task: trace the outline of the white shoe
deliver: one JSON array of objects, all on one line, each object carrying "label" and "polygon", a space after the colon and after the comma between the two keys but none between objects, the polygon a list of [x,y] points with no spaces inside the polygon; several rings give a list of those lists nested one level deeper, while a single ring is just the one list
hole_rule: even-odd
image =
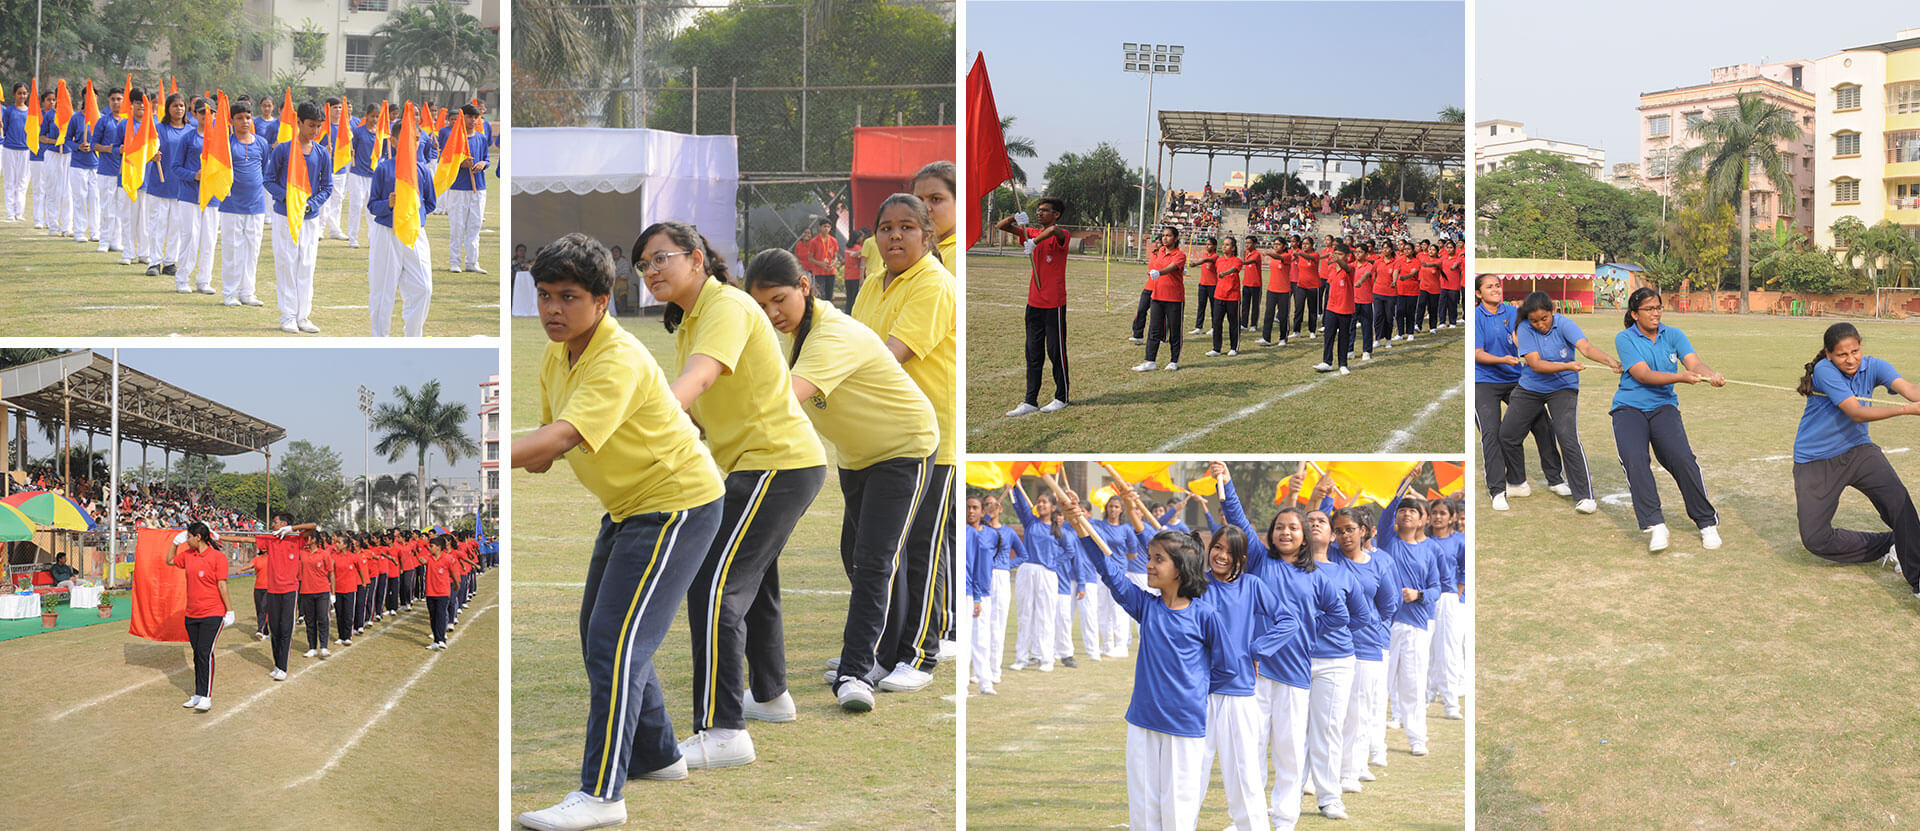
[{"label": "white shoe", "polygon": [[1412,343],[1414,340],[1414,334],[1407,334],[1405,337],[1405,341],[1408,343]]},{"label": "white shoe", "polygon": [[1131,343],[1136,344],[1143,344],[1145,339],[1138,337],[1130,337],[1126,339]]},{"label": "white shoe", "polygon": [[1013,671],[1022,671],[1027,669],[1027,664],[1020,661],[1013,661],[1007,668]]},{"label": "white shoe", "polygon": [[1711,550],[1720,548],[1722,543],[1716,526],[1708,526],[1700,529],[1703,547],[1706,549]]},{"label": "white shoe", "polygon": [[1350,375],[1350,369],[1346,366],[1342,366],[1338,368],[1338,373],[1343,376]]},{"label": "white shoe", "polygon": [[1157,368],[1156,362],[1150,361],[1145,361],[1140,364],[1133,367],[1133,370],[1137,372],[1142,372],[1151,371]]},{"label": "white shoe", "polygon": [[1216,350],[1210,350],[1204,354],[1209,357],[1218,357],[1221,353]]},{"label": "white shoe", "polygon": [[426,650],[431,651],[438,649],[438,643],[430,643],[424,647]]},{"label": "white shoe", "polygon": [[343,639],[336,642],[341,646],[350,646],[352,642],[350,639]]},{"label": "white shoe", "polygon": [[1198,336],[1203,334],[1203,331],[1198,327],[1194,327],[1187,332],[1187,335],[1192,336]]},{"label": "white shoe", "polygon": [[1657,552],[1665,550],[1669,545],[1669,529],[1663,522],[1648,529],[1651,534],[1649,545],[1649,552]]},{"label": "white shoe", "polygon": [[1237,350],[1231,349],[1225,354],[1230,357],[1234,357],[1238,355]]},{"label": "white shoe", "polygon": [[324,658],[329,657],[331,653],[329,649],[323,646],[319,651],[319,657]]},{"label": "white shoe", "polygon": [[630,778],[654,781],[680,781],[688,778],[688,769],[684,759],[677,760],[668,766],[634,775]]},{"label": "white shoe", "polygon": [[459,266],[455,265],[450,267],[449,270],[450,273],[462,273],[463,269]]},{"label": "white shoe", "polygon": [[902,661],[891,672],[876,685],[881,690],[893,692],[914,692],[926,688],[934,678],[932,674],[915,668]]},{"label": "white shoe", "polygon": [[283,670],[276,668],[268,674],[270,678],[275,681],[284,681],[287,677],[287,673]]},{"label": "white shoe", "polygon": [[1056,398],[1038,410],[1043,414],[1056,412],[1070,405],[1066,402]]},{"label": "white shoe", "polygon": [[690,769],[711,769],[744,765],[754,762],[756,757],[750,733],[740,729],[727,739],[716,738],[711,731],[700,731],[679,743],[679,750]]},{"label": "white shoe", "polygon": [[825,664],[826,668],[830,670],[837,670],[841,663],[841,659],[839,656],[835,656],[828,659]]},{"label": "white shoe", "polygon": [[190,709],[196,706],[201,698],[197,695],[192,696],[184,702],[181,707]]},{"label": "white shoe", "polygon": [[743,696],[743,714],[745,718],[769,722],[780,723],[794,722],[797,718],[797,712],[795,704],[789,692],[783,691],[781,695],[768,702],[757,702],[749,689]]},{"label": "white shoe", "polygon": [[837,701],[843,709],[853,712],[869,712],[874,708],[875,700],[872,687],[863,679],[847,676],[840,679],[838,688],[835,693]]},{"label": "white shoe", "polygon": [[263,302],[253,297],[241,298],[241,304],[245,306],[254,307],[259,307],[264,305]]},{"label": "white shoe", "polygon": [[1318,372],[1328,372],[1333,371],[1334,367],[1324,361],[1314,364],[1312,369]]},{"label": "white shoe", "polygon": [[1361,783],[1357,778],[1341,780],[1341,789],[1343,793],[1360,793],[1364,789]]},{"label": "white shoe", "polygon": [[1550,492],[1563,497],[1570,497],[1572,493],[1570,486],[1564,482],[1551,485],[1547,488]]},{"label": "white shoe", "polygon": [[1164,371],[1177,371],[1180,365],[1176,362],[1170,362],[1164,367]]},{"label": "white shoe", "polygon": [[1578,513],[1585,514],[1591,514],[1597,512],[1597,504],[1594,499],[1588,498],[1580,501],[1574,506],[1574,510]]},{"label": "white shoe", "polygon": [[210,286],[203,286],[196,289],[197,293],[209,295],[217,294],[218,292]]},{"label": "white shoe", "polygon": [[1517,498],[1523,498],[1531,495],[1530,483],[1524,481],[1518,484],[1508,484],[1506,488],[1506,492],[1510,497]]},{"label": "white shoe", "polygon": [[309,649],[304,653],[304,657],[313,658],[318,654],[318,651],[314,649]]},{"label": "white shoe", "polygon": [[1038,671],[1049,673],[1054,671],[1054,664],[1051,662],[1043,662],[1038,667]]},{"label": "white shoe", "polygon": [[1491,499],[1493,511],[1509,511],[1509,506],[1507,500],[1507,494],[1501,493],[1499,494],[1494,494]]},{"label": "white shoe", "polygon": [[1336,801],[1320,806],[1320,813],[1324,818],[1332,820],[1344,820],[1349,818],[1341,801],[1335,800]]},{"label": "white shoe", "polygon": [[1041,408],[1029,403],[1023,402],[1005,414],[1009,417],[1019,417],[1039,412]]},{"label": "white shoe", "polygon": [[185,294],[189,294],[193,293],[193,289],[191,287],[184,285],[179,285],[175,288],[176,293]]},{"label": "white shoe", "polygon": [[956,641],[944,639],[938,639],[935,657],[936,662],[944,663],[956,659],[960,652],[960,647]]},{"label": "white shoe", "polygon": [[1255,341],[1257,344],[1263,346],[1272,346],[1273,344],[1269,339],[1262,338]]},{"label": "white shoe", "polygon": [[1888,553],[1882,558],[1881,565],[1884,568],[1891,568],[1896,574],[1900,574],[1902,571],[1899,561],[1896,555],[1897,550],[1897,546],[1890,546]]},{"label": "white shoe", "polygon": [[263,633],[257,631],[253,633],[253,637],[256,641],[265,639],[266,635]]},{"label": "white shoe", "polygon": [[1463,720],[1463,715],[1462,710],[1457,707],[1444,709],[1444,718],[1448,720]]},{"label": "white shoe", "polygon": [[1214,333],[1214,329],[1210,327],[1202,334],[1205,336],[1210,336]]},{"label": "white shoe", "polygon": [[211,706],[211,698],[203,696],[198,698],[197,703],[192,708],[198,712],[206,712],[210,710]]},{"label": "white shoe", "polygon": [[483,274],[489,273],[484,268],[476,265],[467,267],[469,272]]},{"label": "white shoe", "polygon": [[1378,777],[1373,774],[1369,771],[1362,771],[1356,778],[1360,783],[1377,781]]},{"label": "white shoe", "polygon": [[1371,352],[1363,352],[1361,356],[1360,361],[1367,362],[1371,360]]},{"label": "white shoe", "polygon": [[237,307],[241,305],[240,301],[236,298],[227,298],[223,300],[222,306]]},{"label": "white shoe", "polygon": [[1108,657],[1117,658],[1123,658],[1128,657],[1128,650],[1124,647],[1118,647],[1120,648],[1111,649],[1106,653]]},{"label": "white shoe", "polygon": [[560,803],[546,809],[522,813],[516,818],[520,825],[536,831],[577,831],[625,824],[627,817],[624,801],[604,801],[596,799],[580,791],[569,793]]},{"label": "white shoe", "polygon": [[282,323],[280,327],[281,331],[294,334],[299,334],[300,331],[296,323],[289,321]]},{"label": "white shoe", "polygon": [[301,332],[313,334],[318,334],[321,330],[315,325],[308,320],[299,320],[298,327]]},{"label": "white shoe", "polygon": [[1428,747],[1423,743],[1411,745],[1410,750],[1411,755],[1418,757],[1428,755]]}]

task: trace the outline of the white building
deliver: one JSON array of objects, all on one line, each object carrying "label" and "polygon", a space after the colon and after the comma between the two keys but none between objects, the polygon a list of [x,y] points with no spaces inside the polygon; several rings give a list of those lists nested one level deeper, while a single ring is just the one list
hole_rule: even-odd
[{"label": "white building", "polygon": [[1570,159],[1587,171],[1588,175],[1598,181],[1605,181],[1605,150],[1580,144],[1527,136],[1522,122],[1499,119],[1476,122],[1474,130],[1475,169],[1477,174],[1489,173],[1510,157],[1529,150],[1539,150]]},{"label": "white building", "polygon": [[482,447],[479,504],[488,517],[498,513],[500,482],[500,396],[499,377],[496,373],[481,384],[481,402],[479,417],[481,421]]},{"label": "white building", "polygon": [[[374,87],[369,71],[381,40],[372,33],[398,12],[410,6],[430,5],[409,0],[244,0],[244,12],[262,24],[271,23],[283,29],[304,30],[309,21],[325,36],[325,62],[304,77],[306,86],[327,87],[339,83],[347,88],[349,98],[362,99],[370,92],[385,93],[387,87]],[[284,36],[270,49],[257,49],[241,56],[243,66],[265,78],[273,78],[276,70],[296,67],[294,38]],[[500,0],[450,0],[455,8],[478,19],[484,28],[498,33],[501,23]],[[498,109],[497,81],[478,91],[491,109]],[[475,90],[458,90],[470,94]]]},{"label": "white building", "polygon": [[1817,60],[1819,82],[1815,106],[1815,164],[1814,231],[1817,244],[1833,246],[1832,225],[1843,216],[1853,216],[1869,227],[1890,219],[1920,237],[1920,28],[1901,30],[1893,41],[1852,48]]},{"label": "white building", "polygon": [[[1345,161],[1331,161],[1324,170],[1320,161],[1304,160],[1296,163],[1296,170],[1301,181],[1308,191],[1316,195],[1328,195],[1337,193],[1340,188],[1355,178],[1358,163]],[[1356,165],[1354,169],[1346,168],[1349,164]]]}]

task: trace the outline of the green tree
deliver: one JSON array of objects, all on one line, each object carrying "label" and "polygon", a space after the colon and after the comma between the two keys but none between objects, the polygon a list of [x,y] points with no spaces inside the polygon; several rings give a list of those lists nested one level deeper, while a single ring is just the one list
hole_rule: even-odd
[{"label": "green tree", "polygon": [[497,33],[481,26],[480,21],[445,0],[436,0],[428,5],[408,5],[372,32],[381,45],[369,68],[369,81],[394,88],[401,99],[420,101],[438,100],[445,104],[465,104],[473,91],[498,84]]},{"label": "green tree", "polygon": [[1448,123],[1465,124],[1465,113],[1462,108],[1455,106],[1447,106],[1438,111],[1436,115],[1437,120]]},{"label": "green tree", "polygon": [[[103,107],[106,89],[124,84],[126,71],[137,66],[136,86],[151,86],[157,74],[177,77],[183,91],[222,88],[228,91],[256,89],[264,79],[241,69],[243,56],[256,46],[267,48],[279,38],[277,27],[245,14],[242,0],[199,0],[187,4],[158,0],[115,0],[109,3],[41,3],[42,88],[55,78],[67,78],[76,92],[84,79],[93,79]],[[36,3],[0,3],[0,77],[25,81],[33,72]],[[151,56],[163,49],[169,54],[164,64]]]},{"label": "green tree", "polygon": [[[1138,209],[1140,173],[1129,168],[1117,150],[1110,143],[1102,142],[1086,154],[1064,153],[1048,167],[1045,175],[1048,194],[1065,199],[1068,207],[1062,223],[1081,225],[1123,224]],[[1159,185],[1149,177],[1149,205],[1158,204]]]},{"label": "green tree", "polygon": [[268,478],[261,474],[223,473],[215,474],[207,483],[215,506],[237,512],[263,522],[267,522],[271,511],[287,509],[286,494],[280,488],[274,488],[271,506],[266,505]]},{"label": "green tree", "polygon": [[1688,277],[1696,284],[1710,290],[1720,289],[1726,263],[1734,244],[1733,240],[1736,224],[1731,204],[1711,198],[1703,187],[1682,185],[1686,189],[1676,200],[1668,230],[1672,253],[1682,264]]},{"label": "green tree", "polygon": [[290,444],[278,463],[275,476],[279,490],[284,492],[289,510],[300,517],[317,519],[334,517],[346,503],[348,494],[341,470],[341,456],[329,447],[297,439]]},{"label": "green tree", "polygon": [[[630,128],[643,123],[633,108],[633,60],[636,47],[644,58],[660,55],[680,28],[685,16],[681,8],[606,4],[577,5],[536,3],[514,6],[513,66],[515,123],[524,126],[578,126],[589,123],[588,113],[602,114],[595,126]],[[667,78],[667,64],[657,59],[645,60],[641,80],[649,87],[658,87]]]},{"label": "green tree", "polygon": [[374,450],[392,462],[400,460],[409,450],[414,452],[417,465],[416,484],[418,488],[419,526],[427,525],[427,458],[431,452],[438,450],[449,465],[479,454],[479,444],[468,435],[467,426],[470,416],[467,405],[460,403],[444,403],[439,400],[440,384],[435,380],[421,385],[417,393],[403,385],[393,388],[397,403],[381,403],[376,410],[371,426],[380,434]]},{"label": "green tree", "polygon": [[1844,215],[1831,226],[1837,248],[1844,249],[1840,254],[1848,268],[1857,270],[1869,287],[1878,288],[1884,285],[1896,285],[1902,282],[1898,279],[1902,264],[1912,265],[1920,260],[1920,244],[1901,226],[1887,219],[1869,227],[1856,217]]},{"label": "green tree", "polygon": [[1777,194],[1792,195],[1793,190],[1785,155],[1778,148],[1779,143],[1799,139],[1800,132],[1795,115],[1784,107],[1750,94],[1739,94],[1736,107],[1694,124],[1688,132],[1703,143],[1688,150],[1680,160],[1684,168],[1705,167],[1705,179],[1711,199],[1728,202],[1738,198],[1740,298],[1739,311],[1749,311],[1752,170],[1757,169],[1768,179]]},{"label": "green tree", "polygon": [[1290,171],[1282,173],[1271,169],[1254,178],[1247,187],[1247,191],[1250,196],[1279,195],[1297,195],[1305,193],[1306,189],[1297,172]]},{"label": "green tree", "polygon": [[225,461],[218,457],[183,454],[174,461],[171,473],[166,480],[171,483],[193,488],[204,487],[212,477],[221,473],[225,468]]},{"label": "green tree", "polygon": [[284,32],[292,44],[295,67],[288,67],[277,80],[283,77],[291,81],[284,86],[304,86],[306,76],[323,65],[328,57],[327,34],[310,18],[306,18],[298,28],[288,24]]}]

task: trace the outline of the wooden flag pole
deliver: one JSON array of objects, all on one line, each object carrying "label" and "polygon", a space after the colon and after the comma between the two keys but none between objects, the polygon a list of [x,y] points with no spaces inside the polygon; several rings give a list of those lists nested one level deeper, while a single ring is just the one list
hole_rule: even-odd
[{"label": "wooden flag pole", "polygon": [[[1080,536],[1091,539],[1104,555],[1111,557],[1113,553],[1099,535],[1094,533],[1089,522],[1084,516],[1076,518],[1075,527]],[[1047,484],[1055,499],[1056,503],[1065,504],[1067,499],[1065,492],[1054,480],[1051,474],[1039,477]]]}]

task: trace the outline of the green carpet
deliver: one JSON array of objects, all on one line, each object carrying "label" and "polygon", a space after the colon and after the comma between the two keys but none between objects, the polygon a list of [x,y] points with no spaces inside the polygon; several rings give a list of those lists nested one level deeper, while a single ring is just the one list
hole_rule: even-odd
[{"label": "green carpet", "polygon": [[118,598],[112,613],[106,620],[99,617],[97,609],[73,609],[66,605],[66,599],[63,595],[58,611],[58,621],[55,627],[45,629],[38,614],[32,618],[17,620],[0,620],[0,641],[79,627],[112,623],[125,627],[130,617],[131,604],[123,592]]}]

